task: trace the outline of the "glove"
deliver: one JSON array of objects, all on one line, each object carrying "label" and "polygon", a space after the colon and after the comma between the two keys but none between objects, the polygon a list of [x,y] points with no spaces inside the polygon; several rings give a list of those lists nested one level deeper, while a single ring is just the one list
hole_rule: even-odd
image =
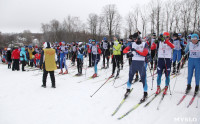
[{"label": "glove", "polygon": [[133,57],[133,55],[131,51],[129,52],[128,53],[128,57]]},{"label": "glove", "polygon": [[135,48],[131,48],[131,51],[136,51],[136,49]]}]

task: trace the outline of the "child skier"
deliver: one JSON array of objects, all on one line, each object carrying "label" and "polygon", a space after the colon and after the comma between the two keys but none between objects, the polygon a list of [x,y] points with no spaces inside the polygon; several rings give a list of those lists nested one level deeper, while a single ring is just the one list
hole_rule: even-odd
[{"label": "child skier", "polygon": [[21,48],[20,56],[20,60],[22,64],[22,71],[25,71],[24,67],[26,64],[27,59],[26,56],[26,52],[24,47]]},{"label": "child skier", "polygon": [[36,66],[39,67],[40,59],[41,55],[38,50],[35,55],[36,62]]},{"label": "child skier", "polygon": [[191,83],[193,75],[193,71],[195,70],[195,80],[196,84],[195,89],[195,95],[198,94],[199,88],[200,72],[200,42],[197,40],[199,40],[199,36],[196,34],[192,34],[191,38],[192,42],[188,43],[186,49],[185,48],[185,53],[190,52],[189,54],[188,67],[188,79],[186,91],[186,94],[190,91],[191,87]]},{"label": "child skier", "polygon": [[[65,42],[63,41],[61,46],[60,47],[60,67],[61,71],[58,73],[61,74],[68,74],[68,71],[66,63],[66,57],[65,56],[68,52],[67,48],[66,50]],[[66,70],[64,73],[63,72],[63,64]]]},{"label": "child skier", "polygon": [[129,56],[132,56],[132,60],[131,65],[129,71],[129,78],[127,84],[127,90],[125,94],[125,97],[127,97],[130,92],[131,85],[134,75],[137,72],[135,71],[139,71],[143,85],[144,93],[143,97],[140,101],[140,102],[144,102],[147,98],[148,94],[147,92],[148,88],[147,83],[145,79],[146,79],[146,75],[145,62],[145,57],[148,53],[148,46],[145,42],[141,42],[140,38],[138,38],[138,33],[136,33],[132,36],[133,42],[129,46],[125,48],[123,52],[129,54]]},{"label": "child skier", "polygon": [[97,66],[100,59],[101,50],[99,46],[97,45],[95,40],[92,40],[91,53],[92,51],[92,65],[94,65],[94,70],[95,72],[92,77],[93,78],[97,77]]},{"label": "child skier", "polygon": [[78,74],[75,75],[77,76],[81,76],[82,74],[83,60],[84,52],[84,48],[82,42],[80,42],[78,43],[77,54],[77,64]]},{"label": "child skier", "polygon": [[160,86],[161,82],[161,78],[163,70],[165,70],[165,78],[166,76],[165,84],[165,88],[163,94],[164,96],[167,92],[170,81],[171,62],[172,54],[172,50],[174,47],[174,46],[170,41],[170,34],[168,32],[164,32],[163,35],[163,37],[166,39],[163,41],[159,41],[158,46],[154,43],[152,44],[151,49],[156,49],[157,46],[158,52],[158,59],[157,74],[158,72],[157,81],[157,89],[156,94],[159,94],[161,91]]}]

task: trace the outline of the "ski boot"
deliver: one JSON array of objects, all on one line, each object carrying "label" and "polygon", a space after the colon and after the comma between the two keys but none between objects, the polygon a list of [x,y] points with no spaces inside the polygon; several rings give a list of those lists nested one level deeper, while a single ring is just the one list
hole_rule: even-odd
[{"label": "ski boot", "polygon": [[68,70],[67,70],[62,74],[68,74]]},{"label": "ski boot", "polygon": [[196,85],[195,88],[195,93],[193,94],[197,95],[199,90],[199,85]]},{"label": "ski boot", "polygon": [[59,73],[59,74],[63,74],[63,73],[62,69]]},{"label": "ski boot", "polygon": [[114,74],[113,74],[108,78],[113,78],[114,76]]},{"label": "ski boot", "polygon": [[146,92],[145,91],[143,97],[140,101],[140,103],[142,103],[146,101],[147,99],[148,93]]},{"label": "ski boot", "polygon": [[41,87],[46,88],[46,85],[42,85]]},{"label": "ski boot", "polygon": [[185,94],[188,94],[191,89],[191,85],[189,84],[188,84],[186,89]]},{"label": "ski boot", "polygon": [[96,72],[95,74],[93,74],[92,78],[98,77],[97,76]]},{"label": "ski boot", "polygon": [[164,90],[163,95],[166,95],[167,94],[168,86],[165,86]]},{"label": "ski boot", "polygon": [[56,88],[56,86],[52,86],[51,88]]},{"label": "ski boot", "polygon": [[160,86],[157,86],[156,96],[157,95],[161,92]]},{"label": "ski boot", "polygon": [[83,74],[79,73],[74,76],[81,76]]},{"label": "ski boot", "polygon": [[120,69],[118,69],[117,72],[115,79],[119,78],[119,75]]},{"label": "ski boot", "polygon": [[127,89],[127,90],[124,96],[126,98],[130,93],[130,89]]}]

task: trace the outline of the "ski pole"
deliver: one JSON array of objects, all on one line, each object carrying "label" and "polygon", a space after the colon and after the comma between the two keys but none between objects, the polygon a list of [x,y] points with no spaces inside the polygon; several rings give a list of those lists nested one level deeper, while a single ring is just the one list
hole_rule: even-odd
[{"label": "ski pole", "polygon": [[85,74],[85,78],[87,73],[86,74],[87,70],[87,67],[88,69],[87,64],[87,55],[86,58],[86,65]]},{"label": "ski pole", "polygon": [[102,84],[90,97],[92,97],[104,86],[111,77],[110,77],[105,81],[106,82]]},{"label": "ski pole", "polygon": [[170,87],[170,83],[169,85],[169,89],[171,97],[172,95],[171,88]]},{"label": "ski pole", "polygon": [[[196,105],[196,108],[198,108],[198,101],[199,101],[199,97],[197,96],[197,105]],[[197,94],[198,95],[198,94]]]},{"label": "ski pole", "polygon": [[[177,78],[178,77],[176,77],[174,85],[172,92],[173,95],[175,87],[176,86]],[[183,55],[182,59],[177,63],[180,63],[184,57]],[[188,55],[186,54],[190,52],[189,51],[185,54],[186,55]],[[185,69],[184,72],[185,74]],[[179,68],[180,70],[180,67]],[[171,95],[171,97],[172,97],[172,96]]]},{"label": "ski pole", "polygon": [[[153,76],[151,70],[149,66],[149,62],[148,65],[147,65],[150,71],[151,77]],[[151,90],[153,90],[153,83],[152,81],[152,86]]]}]

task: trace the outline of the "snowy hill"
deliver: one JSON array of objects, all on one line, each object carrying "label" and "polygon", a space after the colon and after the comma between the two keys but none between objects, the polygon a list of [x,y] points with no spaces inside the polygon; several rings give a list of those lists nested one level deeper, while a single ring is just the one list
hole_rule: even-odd
[{"label": "snowy hill", "polygon": [[[42,83],[42,72],[37,70],[33,71],[23,72],[12,71],[7,69],[7,65],[0,64],[0,73],[1,77],[0,84],[0,124],[189,124],[200,124],[200,105],[197,109],[197,99],[199,100],[200,95],[197,96],[192,104],[188,109],[187,106],[193,95],[195,84],[194,77],[192,83],[192,91],[178,107],[177,104],[183,95],[187,84],[187,67],[181,70],[181,74],[173,79],[171,75],[171,90],[174,91],[172,95],[168,92],[160,106],[159,110],[156,109],[161,97],[161,95],[155,98],[149,106],[145,107],[144,106],[151,98],[137,108],[124,118],[120,120],[116,119],[125,113],[139,102],[143,95],[143,88],[141,82],[137,82],[132,86],[133,90],[125,102],[116,114],[117,115],[111,116],[111,115],[122,100],[126,89],[126,84],[116,89],[113,85],[114,79],[110,81],[101,88],[92,98],[90,97],[106,80],[111,74],[112,66],[111,64],[109,69],[104,69],[100,70],[102,63],[101,61],[98,66],[98,77],[94,79],[87,79],[95,73],[93,68],[86,68],[86,62],[84,65],[83,74],[85,74],[85,68],[87,73],[81,77],[77,77],[73,76],[77,73],[77,67],[69,67],[69,75],[58,75],[59,70],[55,71],[56,79],[56,89],[51,88],[51,84],[49,75],[47,79],[47,88],[45,89],[41,87]],[[116,80],[114,85],[118,86],[125,83],[128,79],[128,70],[129,72],[128,62],[126,61],[124,68],[120,73],[120,78]],[[153,90],[151,90],[152,82],[151,76],[147,78],[149,90],[148,91],[149,96],[156,92],[156,75],[155,77]],[[165,80],[162,80],[162,88],[165,84]],[[149,70],[147,70],[147,76],[151,75]],[[70,61],[67,61],[67,65],[70,65]],[[176,82],[175,89],[174,86],[175,81]],[[162,76],[163,79],[166,76]]]}]

